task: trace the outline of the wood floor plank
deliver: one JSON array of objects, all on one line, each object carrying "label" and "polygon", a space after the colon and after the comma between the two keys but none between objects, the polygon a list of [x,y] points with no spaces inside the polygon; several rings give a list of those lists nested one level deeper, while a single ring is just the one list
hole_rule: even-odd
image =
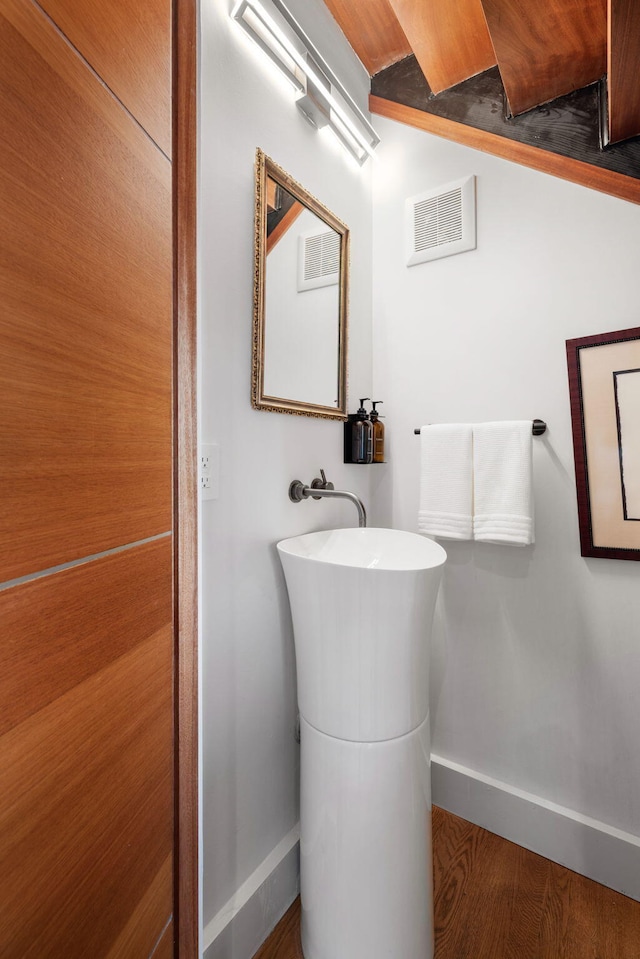
[{"label": "wood floor plank", "polygon": [[254,959],[304,959],[300,938],[300,923],[301,911],[300,898],[298,897],[280,921],[271,935],[256,954]]},{"label": "wood floor plank", "polygon": [[[435,959],[638,959],[640,952],[640,904],[434,806],[433,816]],[[253,959],[303,959],[299,936],[300,902],[298,898]]]},{"label": "wood floor plank", "polygon": [[472,825],[459,819],[452,821],[446,831],[441,828],[442,822],[439,809],[434,808],[433,814],[432,833],[434,864],[434,873],[436,877],[447,876],[447,882],[434,883],[434,907],[436,935],[445,950],[450,942],[460,935],[460,926],[465,923],[468,878],[476,858],[474,846],[479,841]]}]

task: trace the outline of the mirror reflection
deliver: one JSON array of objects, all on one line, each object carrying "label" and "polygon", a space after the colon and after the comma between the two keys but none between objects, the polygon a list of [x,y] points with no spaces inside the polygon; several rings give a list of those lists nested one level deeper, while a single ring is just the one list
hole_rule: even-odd
[{"label": "mirror reflection", "polygon": [[253,405],[259,408],[344,419],[346,412],[346,348],[347,228],[259,150],[256,198],[256,315],[254,319],[254,362]]}]

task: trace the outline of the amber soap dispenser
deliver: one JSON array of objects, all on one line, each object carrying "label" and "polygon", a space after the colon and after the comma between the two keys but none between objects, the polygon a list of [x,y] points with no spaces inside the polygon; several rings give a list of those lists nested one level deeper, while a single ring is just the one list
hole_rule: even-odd
[{"label": "amber soap dispenser", "polygon": [[372,408],[370,416],[370,420],[372,427],[372,463],[384,463],[385,459],[385,428],[379,417],[376,407],[382,404],[383,401],[372,401]]}]

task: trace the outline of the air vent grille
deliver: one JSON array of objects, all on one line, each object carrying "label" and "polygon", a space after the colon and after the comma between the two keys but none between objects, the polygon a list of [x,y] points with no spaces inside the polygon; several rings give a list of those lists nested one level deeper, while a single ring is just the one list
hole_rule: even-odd
[{"label": "air vent grille", "polygon": [[443,194],[417,203],[414,208],[414,247],[416,251],[426,250],[462,239],[462,194],[461,187]]},{"label": "air vent grille", "polygon": [[340,234],[333,230],[329,230],[324,232],[300,237],[300,265],[298,289],[300,291],[338,283],[340,263]]},{"label": "air vent grille", "polygon": [[407,200],[406,208],[407,266],[475,248],[475,177],[468,177],[463,180],[448,184]]},{"label": "air vent grille", "polygon": [[339,257],[340,249],[339,236],[334,230],[329,232],[305,238],[305,281],[333,275],[337,276],[339,268]]}]

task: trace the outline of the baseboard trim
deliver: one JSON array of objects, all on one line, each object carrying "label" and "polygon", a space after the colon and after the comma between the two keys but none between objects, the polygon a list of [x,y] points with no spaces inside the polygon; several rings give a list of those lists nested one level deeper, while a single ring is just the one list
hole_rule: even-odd
[{"label": "baseboard trim", "polygon": [[432,753],[432,797],[434,804],[492,832],[640,902],[640,838],[498,781]]},{"label": "baseboard trim", "polygon": [[203,959],[251,959],[293,901],[299,891],[299,824],[297,824],[271,852],[206,926],[203,933]]}]

